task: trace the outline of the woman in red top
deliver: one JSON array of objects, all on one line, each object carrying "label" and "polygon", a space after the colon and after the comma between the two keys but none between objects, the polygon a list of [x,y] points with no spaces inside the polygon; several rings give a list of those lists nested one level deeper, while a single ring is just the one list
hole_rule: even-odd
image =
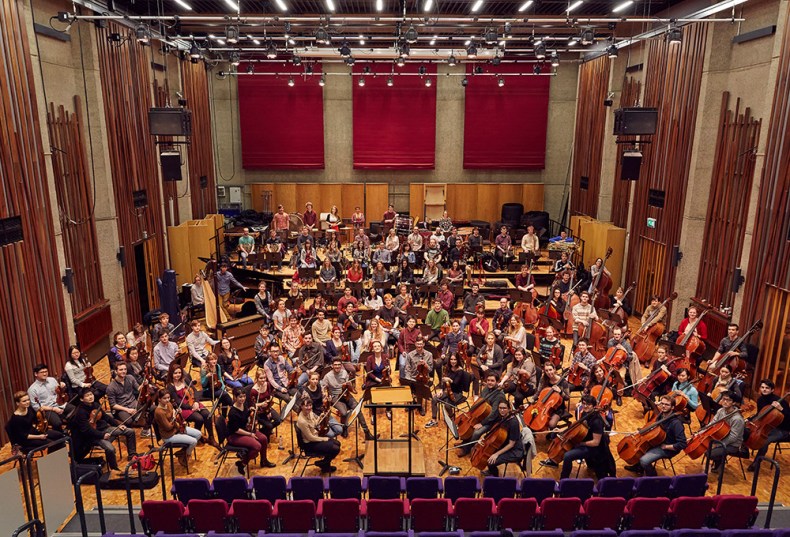
[{"label": "woman in red top", "polygon": [[210,413],[203,404],[196,401],[197,391],[194,379],[184,374],[183,368],[175,362],[170,364],[167,375],[167,390],[171,397],[171,402],[174,408],[180,407],[181,413],[184,420],[193,424],[195,429],[204,429],[208,437],[208,444],[219,450],[219,445],[215,439]]},{"label": "woman in red top", "polygon": [[364,278],[364,273],[361,266],[359,260],[355,259],[352,264],[352,266],[348,269],[346,279],[350,282],[354,283],[361,282]]},{"label": "woman in red top", "polygon": [[[678,330],[679,336],[684,337],[699,317],[699,311],[696,305],[690,305],[688,308],[688,315],[680,324]],[[707,340],[708,335],[707,328],[704,320],[700,320],[696,327],[695,335],[703,341]]]}]

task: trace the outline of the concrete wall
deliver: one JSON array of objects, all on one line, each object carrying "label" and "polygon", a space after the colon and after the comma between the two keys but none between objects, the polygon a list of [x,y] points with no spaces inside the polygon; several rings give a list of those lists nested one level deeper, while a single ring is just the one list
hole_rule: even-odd
[{"label": "concrete wall", "polygon": [[[578,63],[566,62],[559,67],[558,75],[551,79],[547,136],[546,166],[544,170],[531,172],[471,170],[463,170],[464,92],[459,76],[441,76],[446,73],[462,73],[464,68],[439,65],[437,87],[436,169],[404,172],[353,170],[352,131],[352,76],[328,76],[324,92],[325,169],[306,171],[267,171],[242,169],[236,81],[234,76],[222,80],[212,76],[212,94],[217,133],[218,185],[243,185],[258,182],[285,181],[318,182],[390,182],[390,198],[398,210],[408,210],[408,186],[410,182],[536,182],[545,184],[545,207],[554,217],[558,217],[571,155],[574,127]],[[349,67],[340,64],[325,64],[324,71],[348,73]],[[248,207],[251,203],[248,191],[245,202]],[[497,133],[478,133],[495,137]]]}]

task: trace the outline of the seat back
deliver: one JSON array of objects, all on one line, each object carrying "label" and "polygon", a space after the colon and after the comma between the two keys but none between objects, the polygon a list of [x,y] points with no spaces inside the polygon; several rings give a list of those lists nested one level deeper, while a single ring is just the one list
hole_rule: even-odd
[{"label": "seat back", "polygon": [[403,530],[403,519],[405,512],[404,501],[399,499],[372,499],[365,502],[365,509],[367,516],[367,526],[368,532],[372,531],[383,532],[397,532]]},{"label": "seat back", "polygon": [[633,497],[651,498],[668,497],[670,488],[672,481],[672,477],[668,476],[645,476],[636,479]]},{"label": "seat back", "polygon": [[628,525],[629,529],[652,529],[661,527],[665,518],[670,502],[668,498],[651,498],[635,497],[628,501],[626,508],[626,512],[628,516],[629,523]]},{"label": "seat back", "polygon": [[224,531],[226,528],[226,522],[228,514],[228,505],[223,499],[212,499],[204,500],[194,499],[189,502],[187,506],[188,515],[191,520],[192,529],[197,532],[204,533],[212,530],[217,531]]},{"label": "seat back", "polygon": [[191,499],[207,499],[211,497],[211,485],[208,479],[202,478],[176,478],[173,482],[170,493],[184,504],[188,503]]},{"label": "seat back", "polygon": [[557,490],[559,498],[578,498],[583,502],[592,496],[595,483],[593,479],[587,478],[568,478],[559,480],[559,485]]},{"label": "seat back", "polygon": [[223,447],[229,435],[229,432],[225,418],[223,417],[221,413],[217,412],[214,417],[214,425],[216,433],[216,438],[218,443]]},{"label": "seat back", "polygon": [[695,529],[702,528],[710,517],[716,502],[713,497],[687,497],[683,496],[671,500],[668,513],[670,520],[671,527],[678,528]]},{"label": "seat back", "polygon": [[635,479],[631,477],[605,477],[599,480],[595,488],[597,496],[604,497],[621,497],[626,499],[630,499],[633,493]]},{"label": "seat back", "polygon": [[324,494],[324,482],[322,478],[317,476],[309,477],[303,477],[295,476],[290,478],[288,485],[288,489],[291,493],[291,499],[296,500],[310,500],[317,504],[319,500],[323,498]]},{"label": "seat back", "polygon": [[671,532],[671,537],[721,537],[721,531],[717,529],[703,528],[701,529],[678,529]]},{"label": "seat back", "polygon": [[344,499],[349,498],[362,500],[363,486],[361,478],[357,476],[330,476],[327,481],[327,489],[330,497],[334,499]]},{"label": "seat back", "polygon": [[722,532],[721,537],[775,537],[774,531],[769,529],[730,529]]},{"label": "seat back", "polygon": [[579,530],[573,531],[570,535],[570,537],[617,537],[617,531],[610,529],[588,530]]},{"label": "seat back", "polygon": [[750,527],[756,515],[756,509],[758,501],[757,497],[753,496],[729,495],[713,496],[716,502],[713,510],[715,518],[715,524],[717,528],[721,530],[736,529],[745,529]]},{"label": "seat back", "polygon": [[365,537],[412,537],[414,533],[405,531],[371,531],[369,530],[364,532]]},{"label": "seat back", "polygon": [[267,500],[273,504],[277,499],[287,499],[287,482],[284,476],[278,475],[273,476],[253,476],[250,481],[250,484],[256,499],[261,500]]},{"label": "seat back", "polygon": [[402,483],[400,477],[386,476],[372,476],[368,478],[368,498],[373,499],[399,499],[401,496]]},{"label": "seat back", "polygon": [[255,533],[253,532],[263,531],[267,532],[271,530],[271,524],[273,507],[269,501],[264,499],[247,500],[243,499],[233,500],[229,515],[236,519],[236,529],[241,532]]},{"label": "seat back", "polygon": [[518,481],[515,477],[502,477],[486,476],[483,481],[482,488],[482,496],[486,498],[492,498],[497,504],[501,498],[515,498]]},{"label": "seat back", "polygon": [[441,483],[441,479],[436,477],[410,477],[406,479],[406,497],[410,500],[417,498],[437,498],[442,488]]},{"label": "seat back", "polygon": [[216,497],[222,499],[229,504],[236,499],[248,499],[248,484],[246,478],[242,476],[235,476],[233,477],[218,477],[213,480],[212,486]]},{"label": "seat back", "polygon": [[314,529],[316,513],[316,504],[311,500],[276,500],[273,514],[278,518],[279,532],[307,533],[309,530]]},{"label": "seat back", "polygon": [[360,505],[359,500],[352,498],[344,499],[323,499],[319,500],[319,513],[323,520],[323,530],[329,532],[351,532],[359,530],[359,523]]},{"label": "seat back", "polygon": [[627,530],[620,533],[620,537],[669,537],[670,534],[669,531],[662,529],[655,529],[651,530]]},{"label": "seat back", "polygon": [[141,521],[152,535],[160,531],[167,533],[177,533],[183,530],[184,505],[179,501],[175,500],[147,500],[142,503],[142,508],[139,514]]},{"label": "seat back", "polygon": [[443,531],[447,529],[447,521],[451,506],[449,500],[445,498],[425,499],[421,498],[417,498],[410,502],[411,528],[416,532],[431,531]]},{"label": "seat back", "polygon": [[568,497],[564,498],[547,498],[542,501],[540,505],[541,524],[543,529],[553,530],[560,529],[563,531],[571,531],[575,526],[582,503],[580,499],[576,497]]},{"label": "seat back", "polygon": [[497,505],[497,513],[499,517],[499,528],[514,531],[524,531],[532,529],[535,523],[535,517],[538,507],[537,501],[533,498],[502,498]]},{"label": "seat back", "polygon": [[466,532],[473,531],[482,531],[490,529],[492,517],[495,511],[495,503],[493,498],[487,497],[481,498],[460,498],[455,502],[454,509],[456,520],[456,526]]},{"label": "seat back", "polygon": [[592,530],[601,530],[608,529],[615,530],[619,528],[620,524],[626,504],[625,498],[619,497],[591,497],[586,500],[584,504],[585,520],[585,529]]},{"label": "seat back", "polygon": [[540,505],[544,499],[553,497],[557,483],[554,479],[548,478],[525,478],[521,481],[519,493],[522,498],[534,498]]},{"label": "seat back", "polygon": [[678,475],[673,477],[670,486],[669,498],[675,498],[683,496],[691,497],[704,496],[708,488],[708,475],[704,473],[696,474]]},{"label": "seat back", "polygon": [[462,476],[464,477],[448,476],[444,482],[444,497],[450,499],[454,504],[458,498],[472,498],[476,497],[479,490],[479,482],[476,476]]},{"label": "seat back", "polygon": [[564,537],[564,533],[560,528],[555,530],[529,531],[524,531],[520,532],[519,537]]}]

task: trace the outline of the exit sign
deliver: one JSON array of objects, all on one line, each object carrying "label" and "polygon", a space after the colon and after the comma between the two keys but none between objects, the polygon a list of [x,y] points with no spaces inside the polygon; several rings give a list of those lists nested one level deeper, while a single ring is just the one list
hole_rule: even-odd
[{"label": "exit sign", "polygon": [[648,217],[647,220],[647,227],[650,228],[654,229],[656,228],[657,220],[654,218]]}]

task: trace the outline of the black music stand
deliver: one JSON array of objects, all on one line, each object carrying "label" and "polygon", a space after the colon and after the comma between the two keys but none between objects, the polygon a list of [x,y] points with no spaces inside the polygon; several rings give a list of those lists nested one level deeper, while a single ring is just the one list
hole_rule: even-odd
[{"label": "black music stand", "polygon": [[358,439],[359,435],[359,422],[358,417],[361,411],[364,401],[364,397],[361,397],[356,407],[350,412],[347,420],[346,427],[350,427],[353,423],[355,426],[355,456],[343,460],[343,462],[352,462],[357,464],[361,470],[365,468],[362,460],[366,454],[359,454],[359,443]]},{"label": "black music stand", "polygon": [[334,295],[335,290],[336,286],[336,281],[328,282],[324,282],[319,280],[316,284],[317,290],[321,293],[326,296],[328,294]]},{"label": "black music stand", "polygon": [[307,267],[299,267],[297,270],[300,282],[306,282],[304,283],[310,282],[316,279],[316,269]]},{"label": "black music stand", "polygon": [[553,327],[557,332],[561,332],[564,327],[564,323],[562,320],[556,319],[551,318],[543,314],[540,314],[539,317],[546,324]]},{"label": "black music stand", "polygon": [[[287,465],[292,460],[296,457],[295,449],[294,434],[294,429],[293,417],[290,422],[291,442],[291,448],[288,452],[288,455],[282,464]],[[297,399],[297,395],[295,394],[288,403],[283,411],[281,418],[281,422],[282,424],[285,420],[291,413],[296,403]]]},{"label": "black music stand", "polygon": [[296,297],[294,298],[287,298],[285,304],[287,309],[294,311],[298,310],[305,300],[301,297]]},{"label": "black music stand", "polygon": [[[272,267],[275,263],[279,266],[281,266],[283,260],[283,256],[281,252],[270,252],[267,251],[263,252],[263,261],[268,265],[269,269],[267,270],[273,271]],[[276,270],[280,270],[279,268]]]},{"label": "black music stand", "polygon": [[257,252],[248,254],[247,259],[247,266],[251,266],[255,268],[261,265],[265,258],[264,254],[261,252]]},{"label": "black music stand", "polygon": [[446,426],[446,439],[444,447],[445,453],[444,461],[437,461],[441,468],[439,474],[439,478],[445,473],[449,471],[452,476],[460,472],[460,468],[449,464],[449,450],[450,434],[455,440],[459,439],[458,431],[456,426],[446,407],[451,405],[443,401],[438,401],[440,404],[440,410]]},{"label": "black music stand", "polygon": [[622,319],[619,315],[615,313],[611,313],[608,309],[601,308],[596,310],[599,317],[602,321],[607,322],[612,322],[618,325],[621,323]]},{"label": "black music stand", "polygon": [[509,292],[510,296],[513,301],[523,302],[532,301],[532,295],[530,292],[526,292],[519,289],[510,289]]},{"label": "black music stand", "polygon": [[346,287],[352,289],[352,293],[354,296],[361,297],[362,292],[363,288],[363,281],[358,282],[354,282],[346,281]]}]

